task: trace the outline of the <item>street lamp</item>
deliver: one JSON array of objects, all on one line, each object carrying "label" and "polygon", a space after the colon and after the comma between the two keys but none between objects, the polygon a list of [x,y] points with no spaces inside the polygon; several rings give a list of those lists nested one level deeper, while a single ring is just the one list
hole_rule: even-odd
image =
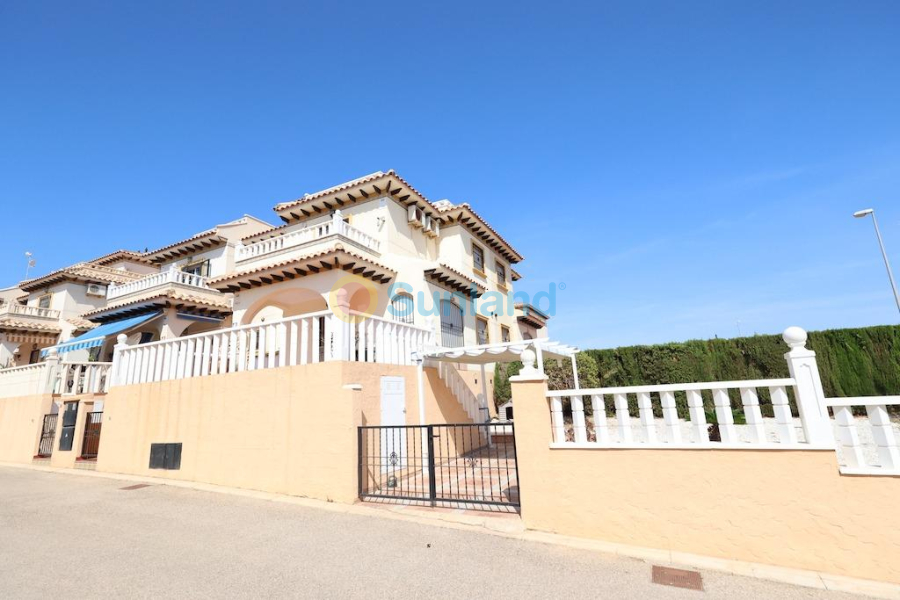
[{"label": "street lamp", "polygon": [[895,301],[900,312],[900,295],[897,288],[890,265],[877,222],[875,215],[874,209],[869,208],[855,212],[853,215],[856,218],[864,218],[870,215],[872,216],[874,226],[876,235],[880,248],[887,271],[889,279],[893,292]]}]

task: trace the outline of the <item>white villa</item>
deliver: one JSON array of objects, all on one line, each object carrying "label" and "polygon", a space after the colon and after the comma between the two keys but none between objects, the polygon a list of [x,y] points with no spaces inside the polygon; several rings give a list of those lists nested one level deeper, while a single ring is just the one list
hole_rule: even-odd
[{"label": "white villa", "polygon": [[533,306],[510,302],[482,316],[464,305],[491,290],[511,299],[519,276],[513,267],[524,258],[467,203],[430,202],[397,173],[374,173],[273,207],[283,224],[277,228],[249,214],[150,252],[119,251],[23,282],[0,296],[0,366],[19,366],[36,363],[54,346],[67,359],[110,361],[116,336],[125,332],[131,346],[229,327],[319,312],[334,306],[334,292],[340,287],[350,310],[434,329],[442,347],[458,347],[545,337],[548,315]]}]

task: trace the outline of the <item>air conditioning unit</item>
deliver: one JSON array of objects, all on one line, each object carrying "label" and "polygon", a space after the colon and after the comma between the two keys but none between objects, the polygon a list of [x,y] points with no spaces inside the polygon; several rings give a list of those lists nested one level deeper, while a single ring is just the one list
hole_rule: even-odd
[{"label": "air conditioning unit", "polygon": [[426,217],[424,229],[425,234],[431,237],[437,237],[439,234],[439,221],[430,217]]},{"label": "air conditioning unit", "polygon": [[410,225],[417,228],[424,227],[425,219],[426,218],[424,214],[420,208],[414,205],[410,205],[408,208],[408,220]]},{"label": "air conditioning unit", "polygon": [[106,287],[102,285],[98,284],[88,284],[86,293],[90,296],[105,297],[106,293]]}]

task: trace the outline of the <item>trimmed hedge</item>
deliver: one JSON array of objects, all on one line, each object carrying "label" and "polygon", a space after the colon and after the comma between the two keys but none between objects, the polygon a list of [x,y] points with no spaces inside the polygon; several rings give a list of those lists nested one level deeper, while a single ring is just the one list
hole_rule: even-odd
[{"label": "trimmed hedge", "polygon": [[[613,349],[583,351],[578,355],[579,373],[583,388],[598,385],[602,387],[646,385],[656,384],[780,378],[789,376],[784,354],[789,350],[779,335],[759,335],[744,338],[700,340],[657,345],[621,347]],[[839,329],[810,332],[807,347],[816,352],[820,374],[826,396],[835,397],[883,395],[900,395],[900,326],[877,326],[857,329]],[[518,364],[508,366],[498,365],[495,378],[495,401],[498,405],[508,400],[510,395],[507,371],[513,374],[518,371]],[[567,377],[550,373],[550,387],[555,389],[554,379],[564,382]]]}]

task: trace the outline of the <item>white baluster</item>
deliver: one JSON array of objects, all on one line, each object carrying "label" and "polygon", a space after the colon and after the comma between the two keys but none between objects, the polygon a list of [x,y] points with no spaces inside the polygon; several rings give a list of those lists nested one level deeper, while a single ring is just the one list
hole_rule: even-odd
[{"label": "white baluster", "polygon": [[877,453],[881,468],[890,469],[900,468],[900,454],[888,412],[885,405],[866,405],[866,410],[871,426],[872,436],[877,448]]},{"label": "white baluster", "polygon": [[767,441],[765,430],[757,393],[756,388],[740,388],[740,393],[746,422],[750,435],[750,441],[754,443],[763,443]]},{"label": "white baluster", "polygon": [[734,444],[738,443],[738,438],[734,422],[732,410],[729,395],[727,389],[713,389],[713,395],[715,408],[721,440],[722,444]]},{"label": "white baluster", "polygon": [[553,436],[553,441],[556,443],[564,443],[566,439],[562,407],[562,399],[558,397],[551,397],[551,421]]},{"label": "white baluster", "polygon": [[256,365],[258,352],[257,334],[257,328],[254,327],[249,330],[249,349],[248,347],[249,354],[247,366],[247,370],[251,371],[256,369]]},{"label": "white baluster", "polygon": [[626,394],[614,394],[614,401],[616,413],[617,425],[617,429],[620,443],[631,443],[633,439],[631,424],[631,419],[628,408],[628,400]]},{"label": "white baluster", "polygon": [[674,391],[665,391],[660,393],[660,398],[667,434],[667,442],[674,444],[678,444],[682,442],[681,429],[681,425],[678,416]]},{"label": "white baluster", "polygon": [[652,409],[651,398],[650,393],[644,392],[637,392],[637,399],[639,410],[639,421],[645,434],[645,441],[650,444],[657,443],[658,440],[656,430],[654,417]]},{"label": "white baluster", "polygon": [[838,425],[838,438],[842,447],[842,454],[845,465],[852,468],[862,467],[865,463],[858,433],[851,407],[846,406],[842,407],[834,407],[834,413],[835,419]]},{"label": "white baluster", "polygon": [[779,442],[783,444],[797,444],[797,436],[789,403],[788,396],[784,387],[769,387],[776,424]]},{"label": "white baluster", "polygon": [[609,436],[606,409],[603,395],[591,395],[591,405],[592,409],[596,442],[604,445],[609,443]]},{"label": "white baluster", "polygon": [[689,410],[691,422],[691,428],[696,438],[697,443],[704,445],[709,443],[709,434],[701,392],[697,390],[688,390],[686,394]]},{"label": "white baluster", "polygon": [[293,366],[298,364],[298,344],[300,343],[299,330],[299,324],[298,320],[292,320],[289,325],[288,330],[288,342],[289,346],[288,365]]},{"label": "white baluster", "polygon": [[[310,343],[312,363],[318,363],[320,360],[320,326],[321,317],[313,317],[312,324],[312,339]],[[328,316],[324,319],[327,325],[328,320]],[[326,342],[326,346],[328,342],[326,334],[325,344]]]},{"label": "white baluster", "polygon": [[[306,318],[301,320],[300,354],[300,364],[307,364],[309,356],[314,353],[312,349],[312,345],[309,338],[310,319]],[[314,317],[313,320],[317,321],[318,317]]]},{"label": "white baluster", "polygon": [[583,397],[579,395],[575,395],[570,398],[573,418],[574,441],[577,443],[587,443],[587,435],[584,411]]},{"label": "white baluster", "polygon": [[202,340],[200,371],[200,376],[206,376],[210,374],[210,369],[215,367],[211,364],[214,363],[214,353],[211,348],[212,342],[211,336],[205,335]]},{"label": "white baluster", "polygon": [[214,375],[219,374],[220,368],[221,354],[220,341],[221,335],[217,334],[213,334],[211,337],[211,354],[209,374]]},{"label": "white baluster", "polygon": [[237,371],[242,372],[248,370],[249,360],[248,354],[251,350],[248,346],[248,334],[247,330],[241,330],[236,333],[238,338]]}]

